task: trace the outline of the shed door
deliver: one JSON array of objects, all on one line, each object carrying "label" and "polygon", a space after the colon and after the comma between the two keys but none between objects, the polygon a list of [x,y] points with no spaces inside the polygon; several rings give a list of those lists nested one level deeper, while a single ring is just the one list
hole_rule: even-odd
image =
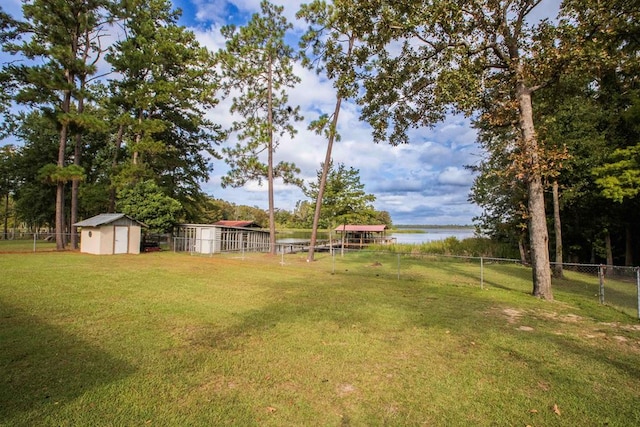
[{"label": "shed door", "polygon": [[115,229],[115,234],[114,253],[119,254],[128,253],[128,235],[129,229],[128,227],[116,226]]},{"label": "shed door", "polygon": [[207,254],[213,253],[214,231],[214,229],[210,228],[203,228],[201,231],[201,248],[200,253]]}]

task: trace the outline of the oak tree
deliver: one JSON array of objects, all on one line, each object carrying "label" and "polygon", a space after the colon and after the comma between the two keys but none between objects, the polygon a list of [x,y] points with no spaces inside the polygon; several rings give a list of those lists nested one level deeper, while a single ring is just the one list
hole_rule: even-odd
[{"label": "oak tree", "polygon": [[506,2],[484,0],[389,3],[376,0],[354,1],[353,9],[361,13],[346,18],[370,47],[369,75],[365,83],[366,93],[361,99],[364,117],[372,126],[375,140],[396,144],[409,142],[409,129],[419,126],[431,126],[453,110],[472,115],[483,105],[484,97],[489,91],[493,102],[507,110],[515,111],[518,133],[516,142],[520,153],[518,178],[525,184],[527,195],[528,224],[533,278],[533,295],[545,299],[552,300],[548,239],[539,143],[535,130],[532,99],[534,92],[544,85],[548,78],[546,55],[553,45],[553,28],[546,22],[532,24],[527,21],[541,0],[518,0]]}]

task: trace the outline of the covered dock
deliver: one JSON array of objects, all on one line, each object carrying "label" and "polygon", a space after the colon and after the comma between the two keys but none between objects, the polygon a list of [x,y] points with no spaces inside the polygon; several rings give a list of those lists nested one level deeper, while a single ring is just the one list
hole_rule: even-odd
[{"label": "covered dock", "polygon": [[386,236],[386,230],[387,226],[385,224],[373,225],[364,225],[344,224],[335,228],[334,231],[340,235],[340,239],[341,245],[345,248],[362,248],[369,245],[376,244],[389,244],[395,242],[395,238]]}]

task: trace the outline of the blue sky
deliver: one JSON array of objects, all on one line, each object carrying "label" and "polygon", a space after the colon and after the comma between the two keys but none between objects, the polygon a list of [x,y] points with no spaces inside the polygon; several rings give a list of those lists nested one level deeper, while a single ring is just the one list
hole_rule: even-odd
[{"label": "blue sky", "polygon": [[[471,224],[473,217],[480,214],[480,209],[467,201],[474,176],[464,166],[478,164],[483,154],[475,142],[476,134],[470,126],[470,120],[460,116],[452,116],[433,128],[412,131],[410,144],[396,147],[373,143],[368,125],[360,121],[358,106],[349,102],[343,105],[338,129],[343,139],[334,145],[333,154],[334,163],[341,163],[358,169],[366,191],[376,196],[375,208],[390,212],[394,224]],[[319,112],[330,114],[333,110],[335,99],[331,84],[311,71],[298,67],[297,71],[302,80],[301,84],[290,93],[290,99],[294,105],[300,105],[305,121],[297,124],[298,133],[293,140],[283,140],[276,154],[276,161],[291,161],[301,168],[303,178],[308,181],[316,180],[316,173],[325,156],[326,140],[307,130],[306,125],[317,117]],[[224,42],[219,33],[220,27],[228,23],[243,25],[259,8],[260,0],[173,0],[175,6],[183,10],[182,24],[192,29],[203,44],[214,50],[223,47]],[[210,182],[205,185],[206,191],[214,196],[240,204],[267,207],[267,188],[251,184],[241,189],[221,189],[219,180],[226,170],[224,164],[216,163]],[[293,44],[306,28],[306,24],[294,18],[303,0],[272,0],[272,3],[284,6],[284,14],[295,27],[289,39]],[[276,183],[276,207],[292,210],[297,201],[306,199],[299,189]],[[543,0],[532,19],[556,16],[558,8],[558,0]],[[214,115],[217,122],[226,123],[231,121],[223,102]]]},{"label": "blue sky", "polygon": [[[334,145],[333,156],[334,162],[358,169],[366,192],[376,195],[375,208],[389,212],[395,224],[472,224],[472,218],[480,213],[480,209],[467,201],[473,176],[464,166],[478,163],[483,154],[475,142],[475,131],[471,129],[469,120],[459,116],[452,116],[433,128],[412,131],[410,144],[396,147],[373,143],[368,125],[360,121],[358,108],[354,103],[346,102],[341,112],[339,129],[342,139]],[[303,81],[290,94],[290,102],[301,107],[305,120],[296,124],[298,132],[294,139],[283,139],[276,153],[276,161],[294,162],[302,171],[302,178],[307,181],[316,180],[316,173],[325,156],[326,140],[305,129],[308,123],[318,117],[319,112],[328,113],[333,111],[335,100],[331,84],[313,71],[297,67],[296,71]],[[173,0],[174,6],[183,10],[181,23],[192,30],[203,45],[214,51],[225,45],[219,31],[227,22],[242,26],[259,8],[260,0]],[[203,188],[208,194],[234,203],[267,208],[267,187],[252,183],[242,188],[221,188],[220,182],[227,169],[223,161],[215,160],[209,182],[203,184]],[[292,210],[297,201],[306,199],[300,189],[276,182],[275,191],[275,203],[278,208]],[[285,7],[284,14],[295,27],[287,39],[293,44],[306,28],[305,23],[295,20],[295,14],[304,0],[272,0]],[[223,102],[211,114],[211,119],[223,125],[229,125],[233,120],[228,111],[228,102]],[[558,7],[556,0],[544,0],[537,12],[538,16],[555,16]],[[20,0],[9,0],[3,3],[4,10],[16,16],[20,9]]]},{"label": "blue sky", "polygon": [[[468,120],[461,117],[451,117],[433,129],[414,132],[411,144],[398,147],[373,143],[368,125],[359,121],[359,112],[355,103],[345,103],[341,112],[339,129],[342,139],[334,145],[333,155],[334,163],[341,163],[358,169],[366,191],[376,196],[375,209],[389,211],[395,224],[470,224],[474,216],[479,214],[479,209],[466,201],[474,177],[463,166],[477,163],[482,154],[475,144],[475,132],[470,129]],[[292,161],[299,167],[305,180],[315,180],[317,171],[325,156],[326,140],[305,129],[309,122],[317,118],[320,112],[328,114],[333,111],[335,100],[331,83],[311,71],[297,67],[297,73],[302,79],[301,84],[289,93],[293,105],[300,105],[305,121],[296,124],[298,132],[294,140],[283,139],[276,154],[276,161]],[[230,22],[242,26],[259,8],[259,0],[226,1],[174,0],[174,5],[183,9],[182,24],[189,27],[197,34],[200,41],[213,50],[223,47],[224,41],[219,34],[220,27]],[[206,191],[216,197],[237,203],[267,208],[267,186],[260,187],[256,184],[250,184],[241,189],[221,189],[220,180],[226,169],[224,164],[216,163],[210,182],[205,185]],[[276,206],[291,210],[297,201],[306,199],[299,189],[277,183],[275,192]],[[303,1],[273,1],[286,7],[284,13],[295,27],[288,39],[292,42],[306,29],[306,24],[295,20],[295,14]],[[224,102],[213,115],[219,123],[231,123]]]}]

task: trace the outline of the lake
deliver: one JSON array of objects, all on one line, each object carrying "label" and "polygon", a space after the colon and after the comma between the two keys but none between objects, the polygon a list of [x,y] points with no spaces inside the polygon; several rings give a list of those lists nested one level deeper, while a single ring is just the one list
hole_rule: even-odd
[{"label": "lake", "polygon": [[415,228],[416,232],[411,232],[411,229],[404,229],[406,232],[398,233],[391,233],[391,236],[396,238],[396,243],[407,244],[418,244],[443,240],[450,237],[455,237],[459,240],[474,237],[474,228],[437,228]]},{"label": "lake", "polygon": [[[406,229],[401,233],[392,233],[387,235],[396,238],[396,243],[409,244],[419,244],[434,241],[443,240],[449,237],[456,237],[459,241],[467,238],[474,237],[474,228],[438,228],[440,227],[430,228],[426,228]],[[279,233],[277,237],[277,243],[282,244],[292,244],[310,241],[311,231],[296,231],[292,232]],[[325,231],[318,231],[318,240],[324,240],[328,239],[328,233]]]}]

